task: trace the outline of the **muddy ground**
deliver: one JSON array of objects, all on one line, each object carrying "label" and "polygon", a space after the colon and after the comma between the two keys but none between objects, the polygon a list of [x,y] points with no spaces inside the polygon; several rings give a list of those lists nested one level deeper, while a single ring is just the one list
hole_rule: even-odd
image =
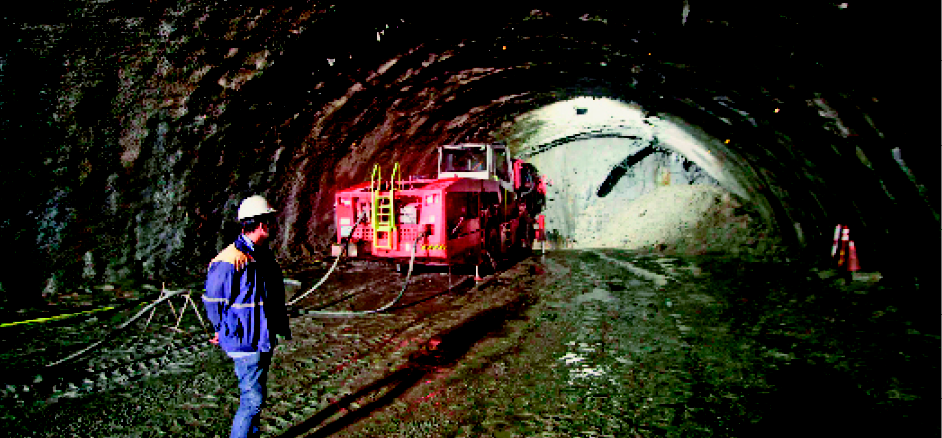
[{"label": "muddy ground", "polygon": [[[264,436],[295,437],[439,436],[452,437],[821,436],[839,434],[912,436],[940,435],[935,408],[939,340],[937,326],[924,319],[918,303],[898,299],[903,292],[881,283],[846,283],[798,264],[759,262],[727,256],[667,257],[610,249],[550,252],[531,256],[475,285],[468,273],[431,269],[415,272],[402,300],[385,313],[366,317],[330,318],[311,312],[317,309],[360,310],[381,306],[396,297],[405,278],[387,264],[346,262],[338,275],[297,305],[292,322],[295,339],[278,348],[269,384],[270,402],[263,415]],[[166,329],[174,324],[166,307],[144,331],[143,322],[116,336],[99,351],[54,371],[41,368],[104,333],[133,308],[97,317],[3,328],[4,364],[8,383],[2,390],[3,428],[8,436],[65,437],[226,436],[239,401],[231,361],[208,340],[192,310],[185,316],[179,333]],[[321,278],[327,266],[315,266],[291,276],[302,282],[288,293],[294,297]]]}]

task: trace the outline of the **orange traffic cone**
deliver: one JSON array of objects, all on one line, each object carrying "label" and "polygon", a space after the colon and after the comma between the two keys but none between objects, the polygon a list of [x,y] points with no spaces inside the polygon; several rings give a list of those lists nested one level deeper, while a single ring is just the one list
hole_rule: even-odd
[{"label": "orange traffic cone", "polygon": [[860,269],[856,253],[854,241],[850,239],[849,244],[847,270],[851,272],[855,272],[860,270]]}]

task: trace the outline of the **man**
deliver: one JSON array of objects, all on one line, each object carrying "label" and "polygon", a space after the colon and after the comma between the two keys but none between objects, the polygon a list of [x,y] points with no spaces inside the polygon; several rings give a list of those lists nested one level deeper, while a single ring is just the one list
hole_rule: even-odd
[{"label": "man", "polygon": [[273,352],[278,342],[278,335],[291,340],[285,303],[285,293],[281,270],[271,251],[265,245],[270,237],[274,223],[274,211],[262,196],[252,196],[243,201],[237,214],[242,226],[242,232],[235,241],[222,251],[210,262],[203,299],[207,314],[215,329],[215,335],[211,342],[220,346],[233,360],[241,394],[239,408],[234,417],[230,438],[259,436],[259,414],[267,396],[267,379]]}]

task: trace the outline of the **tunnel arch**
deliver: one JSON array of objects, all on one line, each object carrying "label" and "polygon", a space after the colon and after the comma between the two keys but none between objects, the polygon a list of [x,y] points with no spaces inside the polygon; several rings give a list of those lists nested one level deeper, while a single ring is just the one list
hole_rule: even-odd
[{"label": "tunnel arch", "polygon": [[[552,63],[540,63],[539,55],[534,55],[536,66],[531,66],[519,46],[536,45],[536,37],[506,44],[509,52],[521,59],[514,68],[492,74],[450,94],[446,90],[444,99],[455,95],[454,101],[439,108],[447,114],[468,114],[466,108],[486,108],[465,123],[474,127],[438,139],[447,142],[479,135],[492,129],[485,120],[496,121],[554,102],[578,95],[592,94],[642,102],[646,111],[656,113],[661,108],[669,108],[688,124],[697,119],[696,126],[714,133],[713,138],[736,138],[736,145],[751,144],[757,149],[767,149],[762,146],[783,141],[763,129],[770,125],[771,113],[759,116],[757,108],[774,109],[813,118],[813,110],[802,104],[788,103],[770,96],[758,99],[747,99],[733,87],[725,86],[725,91],[717,90],[718,85],[711,80],[695,80],[688,68],[662,63],[645,63],[644,49],[607,57],[603,62],[591,58],[613,54],[599,49],[588,56],[592,61],[579,62],[572,66],[558,67]],[[787,164],[774,164],[771,155],[756,151],[744,153],[743,160],[754,164],[743,170],[754,182],[748,185],[766,200],[766,210],[783,224],[778,228],[795,239],[810,237],[820,247],[829,226],[814,225],[824,213],[824,204],[840,205],[842,200],[819,194],[828,192],[820,178],[806,180],[806,175],[790,173]],[[496,52],[496,46],[508,40],[498,37],[492,42],[476,42],[497,54],[465,55],[459,50],[437,70],[428,69],[410,78],[412,84],[462,70],[462,60],[467,59],[465,66],[485,65],[489,68],[505,68],[503,53]],[[526,96],[524,104],[493,105],[494,98],[511,94]],[[844,207],[831,210],[835,222],[852,220],[854,207]],[[557,80],[544,79],[548,86],[529,84],[519,88],[513,85],[515,76],[520,83],[534,77],[553,77]],[[643,89],[650,84],[664,85],[668,83],[681,83],[679,87],[650,87],[656,90],[673,89],[674,93],[659,93]],[[795,158],[811,163],[823,158],[799,152]],[[834,157],[824,157],[822,166],[836,166]],[[809,205],[801,214],[795,212],[792,205]],[[799,93],[794,86],[786,86],[786,95]],[[471,90],[486,90],[466,102],[465,97],[478,94]],[[793,187],[788,192],[774,189],[782,186]],[[831,146],[837,155],[846,154],[838,151],[841,146]],[[526,25],[515,24],[515,30],[526,29]],[[765,89],[783,88],[774,83]],[[605,77],[622,77],[616,82]],[[469,43],[464,50],[469,50],[475,46]],[[643,39],[642,32],[637,32],[637,37]],[[489,87],[490,83],[502,85]]]},{"label": "tunnel arch", "polygon": [[[5,74],[26,84],[22,96],[48,89],[62,96],[60,102],[76,102],[98,82],[119,81],[117,86],[103,86],[116,106],[95,105],[100,114],[49,122],[64,132],[43,142],[65,144],[77,139],[67,124],[94,125],[99,118],[116,118],[122,129],[101,130],[109,145],[93,152],[131,157],[120,164],[94,167],[92,181],[115,181],[109,173],[125,175],[128,187],[154,186],[158,180],[134,153],[135,144],[148,142],[146,121],[164,111],[170,115],[170,153],[183,152],[178,166],[191,168],[186,184],[202,190],[176,194],[198,220],[157,208],[175,234],[196,235],[202,249],[185,255],[197,267],[220,242],[211,236],[225,221],[237,197],[261,191],[283,205],[284,237],[277,245],[283,254],[313,251],[329,220],[331,189],[364,177],[372,161],[404,159],[416,167],[428,166],[428,145],[474,139],[480,142],[523,113],[577,96],[597,96],[637,103],[647,115],[667,120],[698,141],[717,143],[747,164],[738,176],[766,200],[783,233],[804,239],[809,253],[821,253],[835,223],[851,223],[859,232],[861,257],[908,275],[913,271],[894,255],[906,249],[907,229],[938,227],[938,186],[927,182],[933,173],[935,151],[921,147],[894,114],[901,107],[892,53],[880,53],[884,63],[868,63],[874,43],[887,39],[874,26],[885,12],[856,5],[840,11],[832,5],[805,6],[782,4],[762,9],[693,4],[685,13],[680,4],[612,5],[571,4],[540,8],[481,3],[480,7],[427,9],[421,5],[381,5],[367,12],[356,6],[231,7],[196,1],[183,5],[149,5],[146,9],[95,4],[81,14],[50,15],[89,25],[65,45],[52,44],[60,27],[44,27],[25,17],[17,33],[26,42],[4,49]],[[61,85],[29,81],[29,58],[47,67],[45,78],[61,73]],[[843,46],[831,52],[814,37],[817,27],[831,29]],[[122,260],[155,258],[156,254],[131,250]],[[84,224],[102,213],[86,208]],[[122,190],[124,201],[134,204],[132,189]],[[54,157],[56,148],[46,145],[40,155]],[[58,112],[67,116],[70,105],[59,103]],[[164,23],[175,29],[168,34],[157,29]],[[63,221],[62,229],[84,232]],[[36,57],[9,56],[16,50]],[[40,239],[38,228],[26,234]]]},{"label": "tunnel arch", "polygon": [[[780,140],[761,130],[770,124],[770,115],[759,116],[755,108],[771,109],[777,107],[784,112],[812,114],[806,106],[784,103],[770,96],[758,100],[746,98],[727,85],[721,93],[713,80],[696,80],[688,67],[664,62],[646,62],[647,50],[655,49],[641,47],[645,38],[644,32],[633,32],[632,51],[595,50],[587,57],[591,60],[564,67],[541,61],[540,53],[533,53],[533,61],[527,59],[521,46],[538,46],[538,36],[512,42],[500,35],[489,41],[437,43],[439,47],[455,51],[449,59],[420,70],[401,82],[397,76],[410,70],[406,61],[401,60],[384,72],[397,79],[387,81],[387,89],[393,84],[409,90],[445,77],[452,77],[476,68],[505,69],[453,89],[437,90],[445,103],[434,107],[442,118],[436,121],[431,114],[412,137],[431,143],[466,140],[494,130],[496,123],[547,104],[579,95],[607,96],[641,102],[647,112],[656,113],[661,108],[669,108],[681,118],[713,133],[714,138],[736,138],[737,144],[754,144],[758,147]],[[823,205],[836,200],[810,193],[827,192],[817,179],[818,190],[792,189],[788,197],[784,191],[772,192],[778,185],[806,186],[802,175],[788,175],[786,165],[775,166],[762,152],[747,153],[744,159],[765,170],[746,169],[756,183],[750,185],[766,199],[788,199],[791,204],[806,202],[819,214],[824,214]],[[778,202],[766,202],[768,211],[786,225],[778,228],[796,238],[817,236],[819,246],[828,226],[809,225],[817,222],[808,210],[800,217],[794,217]],[[443,122],[469,113],[468,109],[483,108],[450,134],[440,133]],[[507,25],[519,31],[531,26],[535,32],[558,24],[535,20],[530,24]],[[546,85],[516,85],[539,76]],[[412,57],[427,59],[420,54],[425,45],[407,50]],[[494,104],[495,99],[509,95],[519,96],[503,105]],[[586,33],[597,33],[600,27],[594,23],[585,25]],[[844,212],[832,216],[850,216],[854,208],[846,208]],[[770,177],[777,174],[779,179],[792,184],[778,184]],[[380,105],[373,116],[376,121],[384,107]],[[513,54],[515,62],[504,62],[509,54]],[[506,46],[508,50],[496,51],[497,45]],[[393,143],[401,145],[410,141],[403,139]],[[571,34],[579,35],[578,26],[572,30]],[[564,37],[545,40],[567,41]],[[656,90],[675,90],[662,94]],[[632,31],[613,32],[625,35]],[[768,89],[782,86],[773,83]],[[792,224],[803,224],[796,230]],[[581,44],[602,47],[606,45]],[[586,22],[569,20],[578,24]]]}]

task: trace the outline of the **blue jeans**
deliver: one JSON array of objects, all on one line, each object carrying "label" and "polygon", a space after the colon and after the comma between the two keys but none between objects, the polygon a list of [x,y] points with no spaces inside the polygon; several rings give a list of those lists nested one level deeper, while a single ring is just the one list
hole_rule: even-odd
[{"label": "blue jeans", "polygon": [[271,363],[272,352],[260,352],[245,357],[233,358],[235,365],[235,371],[239,381],[240,397],[240,405],[234,417],[230,438],[244,438],[260,436],[259,423],[259,415],[267,397],[267,378]]}]

